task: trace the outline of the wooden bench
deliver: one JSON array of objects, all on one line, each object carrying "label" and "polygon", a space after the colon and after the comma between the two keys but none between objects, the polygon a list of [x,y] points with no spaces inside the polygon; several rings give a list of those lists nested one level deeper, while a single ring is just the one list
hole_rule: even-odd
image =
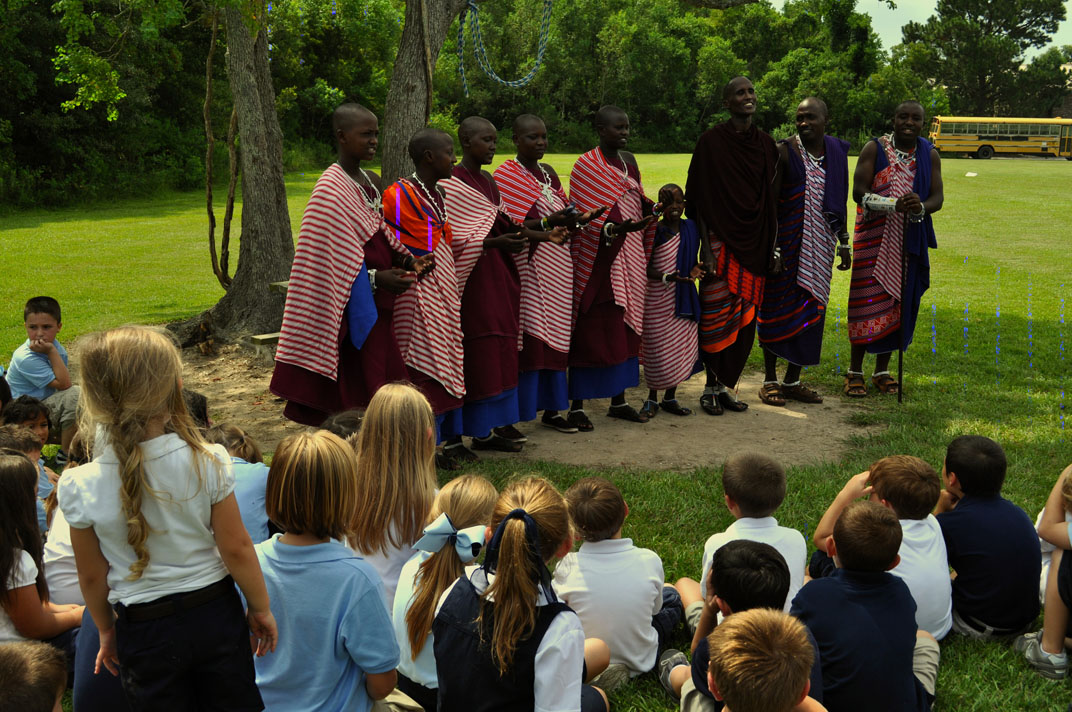
[{"label": "wooden bench", "polygon": [[[275,332],[248,336],[249,341],[258,355],[272,355],[270,349],[278,343],[280,336],[280,332]],[[270,282],[268,288],[270,292],[286,294],[289,284],[289,280],[284,281]]]}]

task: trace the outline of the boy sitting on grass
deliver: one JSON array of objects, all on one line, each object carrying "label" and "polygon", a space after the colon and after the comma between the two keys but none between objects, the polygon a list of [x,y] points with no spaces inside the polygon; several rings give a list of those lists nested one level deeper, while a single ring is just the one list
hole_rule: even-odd
[{"label": "boy sitting on grass", "polygon": [[902,541],[899,549],[900,563],[889,572],[905,580],[916,604],[916,619],[918,626],[940,640],[946,635],[952,626],[951,582],[945,544],[939,524],[931,512],[937,503],[941,490],[939,477],[932,467],[920,458],[899,455],[884,458],[875,463],[869,472],[861,473],[850,479],[827,510],[815,530],[813,541],[817,549],[808,568],[813,579],[833,573],[835,566],[825,547],[837,519],[848,504],[864,496],[892,510],[898,517],[902,531]]},{"label": "boy sitting on grass", "polygon": [[924,631],[916,631],[915,603],[904,581],[888,572],[898,565],[902,529],[893,511],[875,502],[855,501],[843,509],[825,546],[838,568],[832,575],[807,583],[793,601],[791,612],[809,628],[817,642],[822,669],[823,702],[831,712],[899,712],[931,710],[940,653],[936,640]]},{"label": "boy sitting on grass", "polygon": [[732,455],[724,464],[722,478],[725,504],[736,520],[724,532],[712,535],[704,545],[701,577],[699,582],[690,578],[679,579],[675,584],[685,607],[685,616],[691,631],[695,633],[704,604],[703,595],[705,581],[715,552],[728,542],[741,539],[756,541],[771,545],[781,554],[789,569],[790,581],[788,595],[784,597],[786,610],[802,584],[807,557],[805,540],[799,531],[779,525],[773,514],[785,499],[787,485],[785,471],[779,463],[767,456],[754,453]]},{"label": "boy sitting on grass", "polygon": [[53,297],[42,296],[29,299],[24,308],[24,320],[27,336],[27,341],[15,350],[5,377],[15,399],[25,394],[43,401],[48,408],[52,429],[60,434],[60,450],[55,463],[61,466],[66,463],[66,454],[77,428],[76,424],[79,389],[73,385],[68,369],[68,354],[56,337],[62,326],[60,305]]},{"label": "boy sitting on grass", "polygon": [[[781,554],[770,545],[748,540],[736,540],[726,544],[715,553],[707,581],[707,598],[692,644],[691,665],[681,652],[668,648],[659,659],[660,682],[672,697],[680,698],[680,712],[716,712],[724,708],[709,685],[708,673],[713,649],[710,635],[716,628],[716,616],[720,613],[725,618],[719,629],[739,613],[755,609],[783,609],[791,575]],[[808,695],[821,703],[823,689],[820,664],[817,654],[813,663]],[[816,646],[809,633],[805,633],[811,645]],[[813,708],[800,706],[799,711]]]},{"label": "boy sitting on grass", "polygon": [[712,656],[708,673],[708,683],[718,699],[723,700],[725,712],[825,712],[826,708],[808,695],[809,685],[808,672],[812,664],[814,651],[805,628],[799,621],[779,611],[757,609],[733,616],[715,630],[711,637]]},{"label": "boy sitting on grass", "polygon": [[681,600],[675,588],[664,582],[664,570],[659,556],[652,551],[634,546],[631,539],[622,538],[623,524],[628,514],[628,508],[620,491],[612,482],[600,477],[589,477],[577,481],[565,494],[574,535],[583,542],[578,551],[566,555],[555,567],[553,582],[555,593],[578,614],[587,638],[600,638],[610,647],[611,664],[625,665],[632,677],[653,669],[660,651],[665,648],[668,638],[683,616]]},{"label": "boy sitting on grass", "polygon": [[953,631],[972,638],[1009,638],[1029,630],[1039,614],[1038,585],[1041,567],[1038,537],[1031,520],[1023,510],[1000,495],[1006,472],[1006,457],[1000,445],[984,436],[966,435],[955,438],[948,446],[942,473],[945,487],[935,512],[945,540],[949,564],[957,575],[952,583]]}]

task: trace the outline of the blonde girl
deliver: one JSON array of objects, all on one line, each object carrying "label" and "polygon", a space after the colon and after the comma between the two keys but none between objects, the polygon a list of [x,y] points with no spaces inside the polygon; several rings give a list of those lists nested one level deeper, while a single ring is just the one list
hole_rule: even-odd
[{"label": "blonde girl", "polygon": [[265,491],[269,468],[262,462],[263,457],[260,446],[254,438],[241,428],[235,425],[224,423],[210,427],[206,433],[206,441],[224,446],[230,456],[235,480],[234,492],[243,523],[254,543],[260,543],[269,537],[269,521],[265,511]]},{"label": "blonde girl", "polygon": [[[206,445],[191,420],[182,395],[180,354],[173,340],[165,332],[143,327],[125,327],[86,337],[82,353],[82,433],[96,433],[94,461],[66,472],[60,483],[59,504],[69,524],[81,591],[101,637],[95,672],[103,667],[120,676],[131,709],[261,710],[261,699],[255,684],[248,637],[256,638],[255,651],[260,656],[276,648],[276,626],[255,552],[241,520],[233,491],[235,479],[224,447]],[[235,589],[236,582],[246,599],[246,612]]]},{"label": "blonde girl", "polygon": [[565,499],[546,479],[531,477],[508,485],[497,500],[486,536],[490,537],[482,567],[468,577],[462,577],[442,595],[433,625],[435,659],[438,672],[440,712],[536,709],[587,712],[605,712],[609,707],[603,691],[583,684],[586,647],[583,628],[577,615],[555,597],[547,564],[554,558],[564,556],[573,545]]},{"label": "blonde girl", "polygon": [[256,547],[283,642],[274,655],[256,659],[257,681],[267,710],[370,710],[373,700],[383,699],[395,686],[399,653],[377,573],[342,543],[349,531],[357,495],[354,452],[349,445],[327,430],[290,436],[279,444],[272,461],[265,495],[268,515],[284,530]]},{"label": "blonde girl", "polygon": [[350,544],[379,574],[389,601],[393,601],[396,587],[402,567],[415,552],[413,545],[421,535],[435,496],[436,484],[434,463],[435,447],[434,415],[428,401],[417,389],[407,384],[388,384],[381,387],[369,402],[357,442],[357,498]]},{"label": "blonde girl", "polygon": [[438,494],[429,517],[430,523],[415,546],[419,551],[403,566],[394,600],[393,615],[394,631],[401,651],[398,688],[428,710],[435,711],[437,702],[437,677],[431,633],[435,609],[442,594],[465,571],[465,565],[476,559],[485,539],[485,532],[498,496],[495,487],[485,478],[474,475],[463,475],[448,482]]}]

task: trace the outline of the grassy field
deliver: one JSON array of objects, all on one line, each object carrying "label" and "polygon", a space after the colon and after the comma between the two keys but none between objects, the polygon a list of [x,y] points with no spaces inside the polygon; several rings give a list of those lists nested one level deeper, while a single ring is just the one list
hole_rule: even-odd
[{"label": "grassy field", "polygon": [[[918,454],[940,468],[946,442],[959,433],[980,433],[1003,443],[1010,461],[1005,494],[1034,517],[1060,470],[1072,460],[1066,413],[1065,381],[1070,374],[1066,312],[1072,292],[1069,288],[1067,208],[1072,181],[1072,166],[1065,161],[952,159],[944,161],[946,208],[934,218],[940,248],[932,253],[932,286],[924,298],[914,343],[906,355],[905,404],[873,396],[861,403],[855,419],[830,439],[852,438],[851,454],[836,462],[805,467],[789,461],[789,493],[778,520],[808,533],[845,480],[881,456],[896,453]],[[20,308],[26,297],[43,292],[56,296],[65,307],[65,338],[126,322],[158,323],[187,316],[212,305],[222,294],[208,266],[203,195],[193,193],[54,211],[29,211],[0,218],[0,247],[6,270],[0,289],[0,353],[6,355],[23,340]],[[650,471],[639,461],[633,469],[610,472],[631,505],[626,534],[662,555],[668,579],[697,575],[703,540],[732,521],[722,504],[717,471],[702,469],[687,473]],[[1032,672],[1010,648],[952,638],[943,644],[936,710],[1064,710],[1071,697],[1066,683],[1049,683]],[[848,351],[844,323],[848,276],[835,272],[823,361],[804,376],[830,390],[839,389]],[[650,675],[611,698],[617,710],[670,710],[673,706]],[[689,157],[683,155],[639,156],[650,196],[665,182],[683,182]],[[315,173],[288,175],[288,192],[295,231]],[[531,468],[564,487],[587,472],[550,463]],[[517,474],[508,462],[480,464],[479,470],[500,483]],[[852,424],[887,424],[880,436],[854,437]],[[573,156],[547,157],[565,176]]]}]

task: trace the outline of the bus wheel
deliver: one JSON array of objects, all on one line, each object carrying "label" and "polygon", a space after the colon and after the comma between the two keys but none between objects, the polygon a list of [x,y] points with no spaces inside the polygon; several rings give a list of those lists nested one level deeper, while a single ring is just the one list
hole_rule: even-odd
[{"label": "bus wheel", "polygon": [[984,160],[992,158],[994,154],[994,150],[992,146],[984,145],[979,147],[976,153],[977,157]]}]

